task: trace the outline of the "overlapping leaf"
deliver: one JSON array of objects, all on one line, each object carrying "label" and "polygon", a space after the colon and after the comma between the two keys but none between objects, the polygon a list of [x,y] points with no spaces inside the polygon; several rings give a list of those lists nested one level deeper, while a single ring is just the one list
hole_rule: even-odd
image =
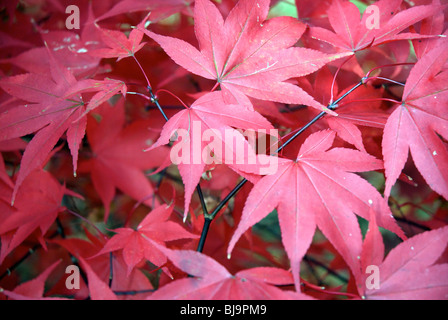
[{"label": "overlapping leaf", "polygon": [[187,250],[172,250],[165,248],[160,248],[174,264],[183,271],[189,274],[192,277],[177,280],[162,287],[148,298],[152,300],[180,299],[199,300],[284,300],[299,299],[306,300],[312,298],[307,295],[290,291],[284,291],[274,285],[290,285],[292,281],[291,273],[282,269],[271,267],[264,267],[248,269],[238,272],[234,276],[230,273],[220,264],[211,258],[198,252]]},{"label": "overlapping leaf", "polygon": [[321,110],[326,108],[315,100],[299,87],[284,80],[310,74],[329,62],[353,53],[328,55],[318,51],[292,46],[299,40],[305,29],[305,25],[290,17],[278,17],[265,21],[269,10],[269,0],[242,0],[237,3],[225,20],[215,6],[208,0],[197,0],[195,4],[194,16],[195,20],[195,33],[199,43],[199,50],[183,40],[156,34],[148,30],[143,30],[146,34],[159,43],[169,56],[178,64],[193,73],[208,79],[216,80],[221,87],[227,102],[234,103],[247,103],[247,96],[265,100],[309,105]]},{"label": "overlapping leaf", "polygon": [[448,263],[442,263],[438,264],[437,261],[444,251],[448,241],[448,227],[440,228],[417,235],[407,240],[391,250],[384,260],[384,244],[375,222],[369,228],[363,247],[363,255],[364,265],[377,267],[372,271],[376,273],[376,279],[371,281],[367,278],[361,290],[361,295],[365,298],[375,300],[446,300],[448,296]]},{"label": "overlapping leaf", "polygon": [[271,124],[257,112],[240,105],[226,105],[221,92],[211,92],[202,96],[187,109],[181,111],[174,115],[164,126],[159,139],[147,150],[150,150],[169,143],[172,137],[177,139],[170,154],[171,160],[175,162],[178,167],[185,186],[185,218],[189,210],[190,200],[195,188],[199,181],[206,165],[214,162],[226,164],[238,172],[257,171],[255,165],[252,171],[247,168],[250,164],[249,158],[255,159],[255,152],[253,148],[245,139],[243,135],[233,128],[255,130],[262,129],[269,133],[269,129],[273,129]]},{"label": "overlapping leaf", "polygon": [[370,46],[376,46],[387,42],[406,39],[425,38],[427,35],[420,35],[416,33],[399,33],[410,26],[440,11],[443,7],[434,5],[416,6],[399,12],[402,0],[385,0],[377,1],[368,8],[362,17],[356,5],[349,1],[341,0],[334,0],[328,10],[328,18],[334,32],[324,28],[318,27],[311,27],[310,32],[311,37],[327,42],[339,48],[343,51],[350,52],[360,51]]},{"label": "overlapping leaf", "polygon": [[299,289],[299,265],[311,242],[317,226],[340,253],[356,276],[359,272],[359,257],[361,252],[362,238],[355,214],[369,220],[369,211],[372,205],[377,206],[376,216],[380,225],[404,237],[403,233],[392,218],[389,210],[382,197],[374,187],[353,172],[359,172],[379,169],[383,166],[380,161],[365,153],[351,149],[339,148],[328,150],[333,143],[335,132],[330,130],[324,130],[311,135],[303,144],[295,161],[280,158],[277,173],[266,176],[256,183],[249,195],[244,208],[241,220],[230,242],[228,249],[229,255],[242,234],[276,208],[278,212],[283,244],[290,260],[296,286]]},{"label": "overlapping leaf", "polygon": [[443,67],[448,58],[447,46],[445,41],[422,57],[416,64],[410,72],[404,91],[401,105],[397,106],[388,119],[385,127],[382,145],[386,176],[386,184],[385,195],[389,196],[392,188],[403,169],[408,157],[409,150],[416,166],[431,188],[448,200],[448,152],[445,144],[439,137],[448,138],[448,120],[447,116],[448,94],[448,71]]},{"label": "overlapping leaf", "polygon": [[[26,147],[12,197],[13,202],[20,186],[24,180],[33,170],[42,166],[53,148],[66,131],[68,144],[72,153],[74,173],[76,174],[78,153],[85,132],[87,120],[85,116],[86,111],[95,108],[115,94],[121,92],[125,95],[126,87],[121,81],[109,80],[103,81],[90,79],[78,82],[69,70],[60,64],[50,52],[50,74],[36,74],[30,73],[4,78],[0,82],[0,87],[11,95],[21,100],[28,101],[30,104],[19,104],[14,108],[5,112],[0,115],[0,140],[6,140],[37,132]],[[92,105],[86,108],[86,103],[82,100],[81,92],[97,92],[90,101]]]},{"label": "overlapping leaf", "polygon": [[172,221],[168,220],[173,210],[173,205],[162,205],[152,211],[141,221],[136,230],[129,228],[119,228],[114,231],[118,233],[112,237],[98,254],[99,255],[118,250],[123,250],[123,257],[128,267],[128,275],[138,263],[144,259],[147,259],[157,266],[162,266],[162,270],[170,274],[169,270],[163,266],[166,262],[166,255],[154,246],[153,242],[163,244],[167,241],[171,241],[181,239],[186,239],[197,238],[197,236],[187,231],[179,225]]},{"label": "overlapping leaf", "polygon": [[[8,200],[2,198],[0,202],[0,218],[2,222],[0,226],[0,233],[2,244],[0,256],[0,262],[38,228],[39,232],[38,238],[45,246],[43,238],[44,236],[56,219],[59,213],[65,209],[61,205],[62,198],[66,190],[64,186],[61,186],[51,174],[42,170],[36,170],[29,175],[24,181],[23,186],[18,194],[14,207],[11,207],[9,203],[4,203]],[[3,188],[4,196],[9,198],[13,190],[11,186]]]},{"label": "overlapping leaf", "polygon": [[[100,33],[103,41],[108,47],[94,50],[95,51],[90,52],[90,55],[97,56],[104,58],[118,57],[117,62],[124,58],[132,56],[142,48],[146,44],[141,42],[143,38],[143,32],[136,28],[131,31],[128,38],[124,33],[119,31],[99,28]],[[140,29],[145,27],[145,24],[150,15],[147,15],[138,25]]]}]

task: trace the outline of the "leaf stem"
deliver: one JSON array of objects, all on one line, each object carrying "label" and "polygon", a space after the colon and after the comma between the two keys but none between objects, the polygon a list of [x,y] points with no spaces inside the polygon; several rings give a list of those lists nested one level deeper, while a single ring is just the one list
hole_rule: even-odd
[{"label": "leaf stem", "polygon": [[147,76],[145,72],[137,58],[136,58],[134,54],[132,56],[135,61],[139,67],[143,74],[146,80],[148,88],[149,87],[151,87],[151,85]]}]

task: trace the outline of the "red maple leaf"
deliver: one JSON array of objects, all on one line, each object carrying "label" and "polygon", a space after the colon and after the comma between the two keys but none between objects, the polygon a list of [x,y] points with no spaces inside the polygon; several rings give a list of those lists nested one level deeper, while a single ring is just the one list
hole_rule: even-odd
[{"label": "red maple leaf", "polygon": [[44,297],[45,282],[54,269],[62,262],[58,260],[47,268],[45,271],[35,278],[26,282],[19,284],[15,289],[11,291],[0,288],[0,294],[3,294],[14,300],[67,300],[66,298],[58,297]]},{"label": "red maple leaf", "polygon": [[[26,147],[12,197],[12,204],[14,202],[17,192],[26,177],[35,169],[41,167],[60,138],[66,132],[67,140],[73,159],[74,176],[76,175],[78,152],[85,133],[87,119],[85,115],[89,110],[93,109],[120,91],[125,95],[126,87],[121,81],[109,80],[104,81],[89,79],[78,82],[69,70],[58,62],[48,50],[50,58],[50,74],[45,75],[29,73],[0,79],[0,87],[8,93],[16,98],[30,102],[29,104],[18,104],[0,115],[0,140],[7,140],[36,132],[33,138]],[[81,92],[99,92],[93,96],[88,103],[84,103]]]},{"label": "red maple leaf", "polygon": [[[0,258],[1,263],[7,255],[18,246],[30,235],[38,228],[40,232],[39,237],[40,242],[46,247],[43,238],[46,233],[54,222],[60,212],[66,210],[61,204],[63,195],[68,192],[63,185],[62,187],[55,178],[48,172],[41,170],[36,170],[29,175],[24,181],[23,185],[17,195],[16,201],[13,208],[8,203],[0,212],[0,217],[2,222],[0,226],[0,233],[2,244]],[[9,186],[4,189],[4,196],[9,198],[12,193],[13,189]]]},{"label": "red maple leaf", "polygon": [[286,300],[296,299],[306,300],[312,298],[304,294],[279,289],[274,285],[290,285],[293,280],[290,272],[279,268],[271,267],[267,267],[253,268],[240,271],[233,275],[223,266],[211,258],[201,253],[189,250],[172,250],[161,247],[160,248],[164,253],[178,268],[187,273],[190,277],[177,280],[160,288],[147,299],[154,300],[179,299],[202,300]]},{"label": "red maple leaf", "polygon": [[363,281],[361,281],[360,295],[365,299],[379,300],[420,300],[424,299],[433,300],[446,300],[448,296],[448,263],[436,263],[443,253],[448,243],[448,227],[443,227],[416,235],[401,243],[389,252],[386,258],[384,258],[384,246],[383,239],[374,219],[370,223],[363,246],[363,252],[361,257],[364,274]]},{"label": "red maple leaf", "polygon": [[145,258],[157,266],[162,266],[162,270],[170,275],[169,270],[163,266],[166,262],[166,255],[153,245],[154,242],[161,244],[170,241],[181,239],[193,239],[199,236],[192,234],[173,221],[168,221],[175,205],[161,205],[149,213],[141,222],[135,230],[130,228],[120,228],[113,231],[118,233],[111,238],[97,255],[119,250],[123,250],[123,257],[128,267],[127,273],[129,274],[139,262]]},{"label": "red maple leaf", "polygon": [[317,226],[344,258],[354,274],[359,274],[359,256],[361,252],[362,238],[357,219],[354,213],[369,220],[369,210],[372,205],[378,206],[377,219],[380,225],[404,237],[403,233],[394,221],[388,208],[379,192],[365,180],[353,173],[374,170],[382,168],[382,162],[367,154],[356,150],[341,148],[328,149],[332,146],[335,134],[331,129],[311,134],[303,144],[295,160],[278,158],[278,169],[276,173],[261,178],[252,189],[247,199],[240,222],[229,244],[228,251],[229,255],[238,240],[245,231],[277,208],[282,236],[282,241],[290,261],[297,289],[299,286],[299,264],[310,244]]},{"label": "red maple leaf", "polygon": [[[246,172],[252,172],[257,171],[255,161],[252,168],[249,160],[251,156],[255,159],[254,147],[245,140],[243,135],[233,128],[254,130],[263,129],[269,134],[269,130],[274,128],[269,122],[257,112],[249,109],[249,107],[238,105],[226,105],[220,91],[205,94],[198,99],[188,108],[177,113],[164,125],[160,137],[148,150],[150,150],[169,143],[172,137],[177,138],[170,155],[172,160],[176,162],[185,186],[185,207],[184,218],[188,215],[190,200],[195,188],[199,181],[206,165],[215,162],[224,163],[242,175]],[[204,139],[206,132],[214,134]],[[210,156],[210,150],[215,154]],[[182,133],[178,129],[183,129]]]},{"label": "red maple leaf", "polygon": [[439,11],[443,8],[437,5],[415,6],[406,10],[399,11],[402,0],[384,0],[378,1],[366,9],[361,19],[360,11],[353,2],[341,0],[334,0],[329,8],[327,12],[329,21],[334,31],[319,27],[310,27],[310,36],[316,39],[324,41],[329,43],[345,52],[354,52],[362,50],[372,46],[377,46],[387,42],[407,39],[424,38],[429,36],[415,33],[399,33],[410,26]]},{"label": "red maple leaf", "polygon": [[291,78],[304,76],[313,72],[329,62],[353,53],[328,55],[315,50],[296,47],[291,47],[299,40],[305,29],[305,25],[291,17],[278,17],[265,21],[269,10],[269,0],[242,0],[237,3],[225,20],[215,5],[208,0],[196,0],[194,14],[195,24],[195,32],[199,45],[199,50],[183,40],[159,35],[147,30],[143,30],[146,34],[160,44],[167,54],[178,64],[192,73],[215,81],[220,85],[227,103],[235,103],[248,104],[246,95],[255,98],[286,103],[304,104],[312,106],[320,110],[324,109],[331,113],[326,107],[317,102],[301,88],[291,83],[284,81]]},{"label": "red maple leaf", "polygon": [[[124,58],[132,56],[142,48],[146,43],[141,43],[144,34],[140,29],[134,28],[129,34],[129,38],[123,33],[119,31],[106,29],[101,28],[98,26],[101,36],[102,41],[110,48],[102,48],[91,51],[89,54],[94,56],[98,56],[103,58],[107,58],[118,57],[117,62]],[[137,26],[141,29],[145,28],[145,24],[149,17],[149,13]]]},{"label": "red maple leaf", "polygon": [[401,106],[399,104],[389,117],[385,126],[382,145],[386,177],[385,196],[389,196],[392,188],[403,169],[410,150],[414,163],[430,187],[448,200],[448,152],[446,146],[439,136],[448,139],[448,120],[446,113],[448,100],[448,72],[443,67],[448,58],[447,42],[443,41],[419,60],[410,72],[403,94]]}]

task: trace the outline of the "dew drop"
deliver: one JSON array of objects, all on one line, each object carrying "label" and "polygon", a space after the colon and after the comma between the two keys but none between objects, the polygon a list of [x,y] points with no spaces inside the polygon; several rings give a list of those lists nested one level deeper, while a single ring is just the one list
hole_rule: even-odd
[{"label": "dew drop", "polygon": [[373,203],[374,202],[370,199],[369,198],[368,202],[371,206]]},{"label": "dew drop", "polygon": [[436,156],[437,154],[438,153],[434,150],[432,154],[434,155],[432,156]]},{"label": "dew drop", "polygon": [[412,246],[409,248],[412,250],[414,250],[414,247]]}]

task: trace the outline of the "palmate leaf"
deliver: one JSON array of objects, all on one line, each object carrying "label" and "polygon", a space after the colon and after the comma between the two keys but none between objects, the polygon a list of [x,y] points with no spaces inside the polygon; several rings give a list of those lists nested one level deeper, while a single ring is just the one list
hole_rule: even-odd
[{"label": "palmate leaf", "polygon": [[[446,300],[448,296],[448,263],[436,263],[443,253],[447,245],[448,237],[448,226],[421,233],[399,244],[384,258],[384,247],[383,240],[375,222],[371,221],[363,246],[362,260],[364,271],[369,266],[376,266],[377,279],[373,281],[360,281],[361,287],[360,294],[364,299],[379,300]],[[371,284],[377,281],[376,286],[367,286],[367,283]]]},{"label": "palmate leaf", "polygon": [[245,231],[277,208],[284,247],[289,258],[297,290],[299,286],[299,265],[311,242],[317,226],[340,253],[356,277],[360,273],[359,258],[361,252],[362,238],[358,223],[354,213],[369,220],[369,211],[373,205],[376,209],[376,218],[380,226],[387,228],[404,238],[404,234],[395,222],[387,205],[379,192],[365,180],[353,173],[381,169],[383,163],[366,153],[346,148],[336,148],[329,150],[335,137],[335,131],[325,130],[313,134],[304,142],[295,161],[280,158],[277,172],[262,178],[255,184],[248,197],[243,211],[241,220],[229,244],[228,251],[229,256],[239,239]]},{"label": "palmate leaf", "polygon": [[269,10],[269,0],[242,0],[237,3],[225,20],[214,4],[207,0],[197,0],[195,4],[194,16],[195,22],[195,32],[199,45],[199,50],[190,44],[182,40],[156,34],[148,30],[143,30],[146,34],[160,44],[167,54],[178,64],[189,71],[204,78],[215,80],[220,85],[227,103],[236,103],[247,104],[247,96],[260,99],[287,103],[304,104],[333,113],[324,106],[316,101],[300,87],[285,81],[291,78],[304,76],[317,70],[324,65],[332,61],[352,54],[352,52],[330,55],[311,49],[293,47],[305,30],[305,25],[291,17],[278,17],[265,21]]},{"label": "palmate leaf", "polygon": [[62,262],[58,260],[50,266],[38,276],[33,279],[23,283],[16,287],[13,291],[7,290],[0,288],[0,294],[3,294],[14,300],[67,300],[66,298],[58,297],[44,297],[44,291],[45,283],[47,279],[54,269]]},{"label": "palmate leaf", "polygon": [[[21,163],[21,168],[18,175],[11,201],[13,203],[19,188],[25,179],[33,170],[42,166],[53,148],[66,131],[68,144],[73,158],[73,171],[76,176],[78,153],[80,145],[85,133],[87,120],[86,114],[114,95],[120,92],[125,96],[126,86],[123,82],[109,79],[104,80],[96,80],[90,79],[78,81],[68,69],[60,64],[48,49],[50,61],[50,72],[46,74],[40,74],[28,73],[0,79],[0,87],[9,94],[21,100],[31,102],[27,104],[19,104],[10,110],[0,114],[0,140],[7,140],[36,132],[33,138],[26,147]],[[85,92],[97,92],[88,102],[84,102],[80,93]]]},{"label": "palmate leaf", "polygon": [[382,145],[386,177],[385,195],[389,196],[392,188],[403,169],[410,150],[414,162],[417,168],[431,188],[448,200],[448,153],[447,148],[440,136],[448,140],[448,119],[447,115],[448,95],[448,71],[442,67],[448,58],[447,42],[444,41],[421,58],[415,65],[409,75],[404,91],[401,105],[397,106],[388,119],[385,127]]},{"label": "palmate leaf", "polygon": [[[251,145],[246,141],[243,135],[233,128],[253,130],[263,129],[268,130],[273,129],[272,124],[257,112],[245,106],[225,104],[222,93],[218,91],[204,94],[187,109],[180,111],[170,118],[163,128],[159,138],[148,150],[152,150],[169,143],[172,137],[176,138],[169,158],[176,163],[185,186],[185,201],[184,220],[189,212],[189,206],[193,192],[200,179],[206,165],[214,161],[228,165],[237,172],[243,175],[247,172],[256,172],[257,168],[255,162],[252,167],[248,160],[251,156],[255,160],[255,152]],[[204,152],[209,150],[213,151],[215,156],[211,157]],[[212,136],[206,139],[207,132],[213,132]],[[208,146],[210,139],[216,148]],[[240,153],[241,147],[245,149]]]},{"label": "palmate leaf", "polygon": [[[101,28],[97,26],[99,30],[102,40],[107,47],[94,50],[88,54],[104,58],[108,58],[117,57],[117,62],[124,58],[134,56],[136,52],[140,50],[146,43],[141,43],[143,36],[143,32],[136,28],[131,31],[128,38],[124,33],[119,31]],[[141,28],[143,28],[149,17],[149,13],[138,25]]]},{"label": "palmate leaf", "polygon": [[[0,264],[4,261],[5,257],[9,254],[21,244],[34,232],[38,230],[38,239],[45,244],[44,237],[58,216],[65,208],[61,206],[61,202],[64,195],[69,193],[65,187],[60,185],[56,179],[48,172],[41,170],[35,170],[26,177],[22,186],[17,195],[15,203],[13,207],[2,202],[0,217],[1,220],[0,231],[1,240],[2,244],[0,252]],[[3,201],[9,201],[14,188],[9,186],[1,189]]]},{"label": "palmate leaf", "polygon": [[174,265],[191,276],[171,282],[160,288],[155,293],[147,298],[151,300],[160,300],[173,299],[180,300],[184,299],[193,300],[289,300],[293,299],[300,300],[308,300],[312,298],[304,294],[291,291],[282,290],[275,285],[290,285],[293,280],[290,272],[279,268],[269,267],[262,267],[243,270],[233,275],[223,266],[210,257],[201,253],[189,250],[173,250],[154,244],[171,260]]},{"label": "palmate leaf", "polygon": [[[161,244],[170,241],[181,239],[186,239],[197,238],[197,236],[189,232],[179,225],[169,219],[174,207],[173,205],[161,205],[153,210],[141,221],[136,230],[129,228],[121,228],[115,229],[116,234],[109,240],[101,251],[97,255],[119,250],[123,250],[123,258],[128,267],[127,274],[129,275],[136,265],[145,258],[158,266],[163,266],[166,262],[166,255],[154,246],[153,242]],[[163,271],[170,275],[169,271],[166,267],[162,267]]]},{"label": "palmate leaf", "polygon": [[416,6],[400,12],[400,6],[403,0],[383,0],[375,2],[372,6],[374,11],[365,12],[362,18],[356,5],[349,1],[339,0],[334,0],[329,8],[327,12],[329,21],[334,32],[324,28],[318,27],[310,27],[310,36],[316,39],[329,43],[338,48],[343,52],[354,52],[362,50],[372,46],[377,46],[387,42],[408,39],[414,39],[438,36],[436,35],[422,35],[415,33],[399,33],[410,26],[440,11],[443,7],[435,5]]}]

